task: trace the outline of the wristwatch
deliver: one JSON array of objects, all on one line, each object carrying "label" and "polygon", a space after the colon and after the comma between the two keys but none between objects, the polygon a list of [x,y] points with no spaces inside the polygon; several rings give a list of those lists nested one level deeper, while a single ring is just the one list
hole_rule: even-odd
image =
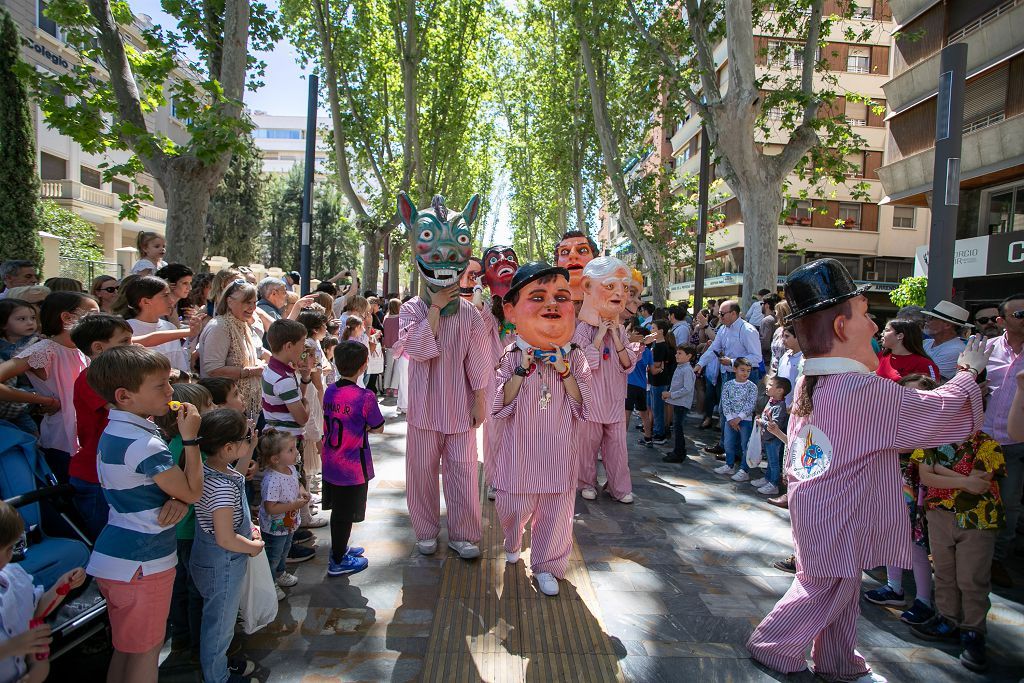
[{"label": "wristwatch", "polygon": [[200,438],[198,436],[197,438],[188,440],[182,440],[182,446],[198,446],[200,442]]},{"label": "wristwatch", "polygon": [[515,375],[525,378],[528,374],[528,369],[524,368],[518,364],[514,371]]}]

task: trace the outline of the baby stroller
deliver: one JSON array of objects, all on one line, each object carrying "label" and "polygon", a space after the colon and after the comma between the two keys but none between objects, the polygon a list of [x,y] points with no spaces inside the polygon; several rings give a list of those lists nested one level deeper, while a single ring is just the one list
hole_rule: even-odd
[{"label": "baby stroller", "polygon": [[[0,497],[19,511],[24,521],[26,531],[24,541],[15,551],[14,561],[20,563],[36,584],[47,590],[66,572],[77,567],[85,567],[89,560],[91,544],[72,519],[74,515],[71,501],[74,491],[70,484],[59,484],[38,449],[35,437],[0,419]],[[94,581],[88,581],[82,588],[72,593],[48,620],[52,629],[51,659],[57,658],[97,632],[106,628],[106,603]]]}]

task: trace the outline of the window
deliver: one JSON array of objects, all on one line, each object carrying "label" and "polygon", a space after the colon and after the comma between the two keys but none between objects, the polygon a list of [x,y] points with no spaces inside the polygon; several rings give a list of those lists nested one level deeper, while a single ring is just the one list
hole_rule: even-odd
[{"label": "window", "polygon": [[795,218],[810,221],[812,217],[812,204],[810,200],[800,200],[796,202],[793,214]]},{"label": "window", "polygon": [[851,48],[847,58],[847,71],[853,73],[870,73],[870,56],[868,51],[863,48]]},{"label": "window", "polygon": [[62,39],[60,28],[55,21],[45,16],[45,11],[47,4],[44,0],[37,0],[37,26],[44,32],[59,40]]},{"label": "window", "polygon": [[875,258],[875,277],[870,279],[884,282],[899,283],[902,279],[913,276],[914,267],[913,262],[908,259],[899,259]]},{"label": "window", "polygon": [[869,4],[857,4],[853,7],[852,14],[852,18],[857,19],[873,19],[873,7]]},{"label": "window", "polygon": [[851,126],[865,126],[867,122],[867,115],[868,111],[866,103],[860,102],[852,102],[847,100],[846,104],[845,115],[848,121]]},{"label": "window", "polygon": [[915,210],[914,207],[899,206],[895,206],[893,216],[893,227],[903,229],[914,229]]},{"label": "window", "polygon": [[102,189],[102,174],[98,171],[81,165],[80,170],[80,182],[85,185],[98,189]]},{"label": "window", "polygon": [[992,234],[1015,231],[1024,230],[1024,183],[994,191],[986,197],[988,207],[985,234]]},{"label": "window", "polygon": [[841,255],[829,254],[828,257],[838,260],[850,273],[855,280],[859,280],[862,276],[861,261],[859,256]]},{"label": "window", "polygon": [[768,110],[767,118],[771,120],[780,120],[784,117],[785,111],[782,107],[773,107]]},{"label": "window", "polygon": [[838,209],[838,214],[839,220],[852,227],[859,227],[861,220],[861,205],[858,203],[840,203]]},{"label": "window", "polygon": [[802,68],[803,62],[803,44],[784,41],[772,40],[768,42],[768,59],[770,63],[778,67],[784,67],[797,69]]},{"label": "window", "polygon": [[40,176],[42,180],[62,180],[67,179],[67,160],[44,152],[40,154]]},{"label": "window", "polygon": [[114,178],[111,182],[111,190],[114,194],[123,195],[131,194],[131,184],[125,180]]},{"label": "window", "polygon": [[778,275],[783,276],[788,275],[803,264],[803,258],[800,254],[783,252],[778,252]]},{"label": "window", "polygon": [[253,133],[254,137],[258,139],[283,139],[298,140],[303,139],[302,130],[298,129],[256,129]]}]

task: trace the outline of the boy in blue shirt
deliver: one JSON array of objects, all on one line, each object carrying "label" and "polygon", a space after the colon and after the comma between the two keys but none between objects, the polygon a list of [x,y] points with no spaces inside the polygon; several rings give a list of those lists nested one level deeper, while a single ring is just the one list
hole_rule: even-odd
[{"label": "boy in blue shirt", "polygon": [[653,448],[652,433],[652,416],[647,404],[647,372],[653,361],[653,355],[651,349],[645,345],[649,329],[635,325],[629,332],[629,342],[634,345],[642,347],[643,351],[638,356],[636,364],[628,376],[627,391],[625,402],[626,419],[627,425],[634,409],[639,413],[643,427],[643,436],[638,442],[642,445]]}]

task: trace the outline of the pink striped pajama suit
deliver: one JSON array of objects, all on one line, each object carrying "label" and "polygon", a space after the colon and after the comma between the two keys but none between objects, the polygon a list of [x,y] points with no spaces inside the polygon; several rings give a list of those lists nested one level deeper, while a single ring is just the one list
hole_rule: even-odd
[{"label": "pink striped pajama suit", "polygon": [[[571,370],[580,388],[582,405],[568,395],[556,370],[550,363],[535,363],[516,396],[508,405],[504,405],[504,386],[522,360],[522,351],[511,344],[502,358],[496,373],[496,391],[493,404],[493,419],[501,425],[502,440],[495,456],[496,509],[505,535],[504,549],[508,552],[519,552],[526,523],[531,523],[531,568],[534,573],[547,572],[558,578],[564,578],[572,545],[572,525],[575,496],[576,459],[573,447],[575,427],[581,425],[591,398],[591,371],[580,348],[573,348],[569,356]],[[541,407],[545,386],[548,396],[546,409]]]},{"label": "pink striped pajama suit", "polygon": [[454,315],[440,317],[438,337],[434,336],[427,318],[429,307],[418,296],[401,306],[399,340],[408,358],[408,381],[409,391],[406,476],[406,497],[412,524],[418,540],[436,539],[440,530],[440,509],[438,475],[442,475],[448,518],[448,541],[479,542],[482,534],[475,435],[470,423],[475,391],[487,388],[489,365],[486,334],[480,314],[470,302],[459,299],[459,309]]},{"label": "pink striped pajama suit", "polygon": [[585,322],[578,322],[572,341],[584,352],[592,374],[591,382],[592,402],[588,407],[587,421],[579,426],[577,442],[578,489],[597,486],[596,458],[600,450],[608,478],[607,487],[614,498],[621,498],[632,491],[626,442],[626,429],[624,408],[628,375],[636,363],[637,355],[623,330],[619,336],[629,358],[629,366],[623,369],[611,337],[615,330],[610,330],[605,336],[602,350],[595,349],[593,344],[598,328]]},{"label": "pink striped pajama suit", "polygon": [[[911,568],[910,524],[903,498],[898,451],[932,447],[963,440],[982,425],[982,396],[972,373],[959,373],[948,383],[931,393],[909,389],[873,374],[846,372],[820,377],[813,395],[813,412],[810,417],[792,416],[788,430],[787,478],[797,572],[793,585],[751,636],[746,645],[755,659],[778,671],[792,674],[805,668],[805,650],[809,644],[816,674],[846,680],[868,673],[868,667],[855,648],[861,570],[883,565]],[[800,379],[795,395],[799,396],[804,378]]]},{"label": "pink striped pajama suit", "polygon": [[[481,313],[489,343],[489,365],[487,394],[488,406],[492,405],[495,389],[495,372],[504,350],[504,345],[513,342],[517,336],[513,333],[509,333],[503,342],[501,338],[501,324],[493,314],[490,308],[485,306]],[[493,486],[494,476],[494,460],[495,454],[500,447],[502,437],[501,432],[503,424],[488,414],[483,426],[483,454],[485,483]]]}]

